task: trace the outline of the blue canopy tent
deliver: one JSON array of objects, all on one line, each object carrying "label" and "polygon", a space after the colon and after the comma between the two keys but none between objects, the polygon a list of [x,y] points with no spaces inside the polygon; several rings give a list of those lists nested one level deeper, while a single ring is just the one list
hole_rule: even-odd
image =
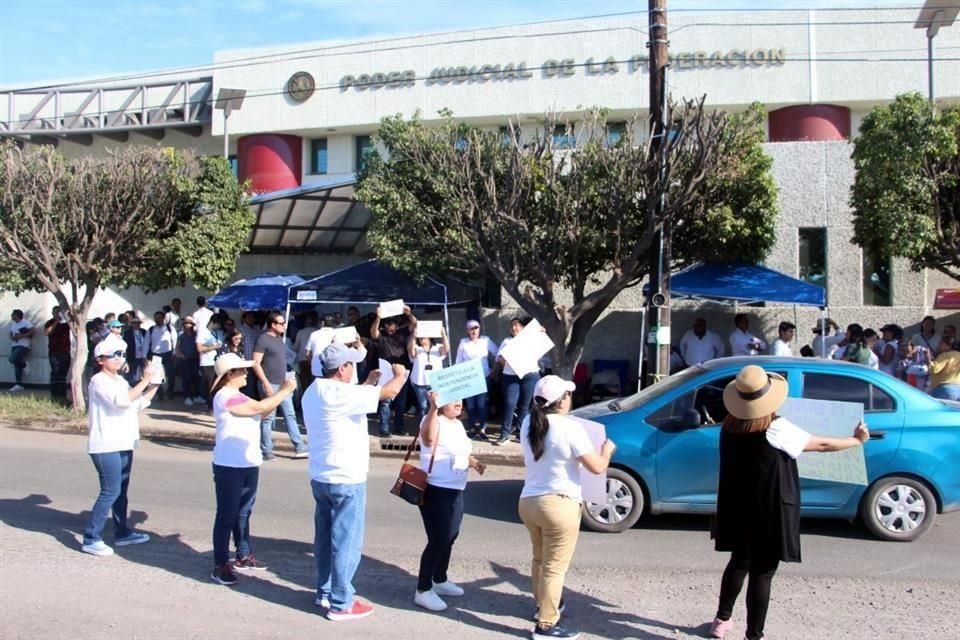
[{"label": "blue canopy tent", "polygon": [[210,306],[244,310],[281,309],[286,307],[288,299],[288,287],[305,282],[302,277],[292,274],[280,274],[266,273],[252,278],[239,280],[222,289],[208,300]]},{"label": "blue canopy tent", "polygon": [[701,264],[691,266],[671,275],[670,292],[672,297],[700,300],[749,304],[761,302],[770,302],[825,307],[826,297],[824,288],[792,277],[761,265],[741,264]]}]

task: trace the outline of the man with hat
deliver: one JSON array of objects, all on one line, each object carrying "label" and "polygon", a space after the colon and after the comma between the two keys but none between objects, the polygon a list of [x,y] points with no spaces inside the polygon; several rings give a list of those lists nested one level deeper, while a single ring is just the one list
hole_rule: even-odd
[{"label": "man with hat", "polygon": [[347,621],[370,616],[374,607],[356,599],[352,580],[361,558],[365,517],[366,483],[369,466],[369,440],[366,414],[375,412],[380,402],[394,399],[406,382],[406,369],[400,364],[392,364],[393,378],[382,386],[376,386],[381,372],[374,370],[362,385],[351,384],[354,368],[364,357],[364,353],[334,341],[318,354],[324,375],[318,378],[303,392],[301,400],[308,437],[311,485],[315,501],[315,558],[317,566],[316,604],[327,608],[326,618],[335,621]]},{"label": "man with hat", "polygon": [[830,318],[825,318],[822,323],[818,323],[811,329],[815,336],[810,344],[815,357],[826,358],[832,358],[834,352],[840,343],[844,341],[845,335],[834,335],[834,333],[840,326]]}]

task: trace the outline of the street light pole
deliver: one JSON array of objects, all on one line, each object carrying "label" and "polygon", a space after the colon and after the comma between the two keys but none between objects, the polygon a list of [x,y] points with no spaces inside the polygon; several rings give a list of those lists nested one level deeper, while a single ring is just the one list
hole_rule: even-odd
[{"label": "street light pole", "polygon": [[223,157],[229,159],[229,147],[228,118],[233,111],[241,109],[245,98],[246,90],[242,89],[232,89],[220,88],[214,105],[214,109],[223,111],[224,123],[224,136]]},{"label": "street light pole", "polygon": [[925,0],[914,26],[917,29],[924,29],[926,33],[928,58],[928,99],[932,106],[935,100],[934,79],[934,51],[933,42],[940,29],[954,24],[960,13],[960,4],[955,0]]}]

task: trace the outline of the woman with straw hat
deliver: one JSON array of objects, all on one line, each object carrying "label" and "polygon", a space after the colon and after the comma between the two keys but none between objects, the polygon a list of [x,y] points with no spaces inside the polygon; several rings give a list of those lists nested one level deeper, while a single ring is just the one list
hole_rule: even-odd
[{"label": "woman with straw hat", "polygon": [[[214,365],[216,377],[211,388],[212,403],[216,426],[215,445],[213,453],[213,470],[217,507],[213,533],[214,563],[213,580],[224,585],[236,584],[234,569],[261,569],[266,568],[257,562],[250,548],[249,522],[257,491],[260,466],[263,460],[260,448],[260,419],[262,414],[272,411],[297,388],[294,378],[287,378],[276,393],[260,401],[251,399],[240,391],[247,385],[247,370],[253,366],[253,361],[241,359],[236,353],[226,353],[219,357]],[[229,560],[229,544],[232,533],[236,547],[236,558],[232,565]]]},{"label": "woman with straw hat", "polygon": [[799,478],[796,459],[803,451],[825,452],[841,450],[862,445],[870,436],[862,421],[849,438],[831,438],[812,435],[775,413],[787,398],[787,381],[779,374],[768,372],[759,366],[749,364],[724,389],[723,400],[729,415],[724,419],[720,435],[720,466],[716,516],[714,532],[716,550],[733,552],[722,577],[718,609],[710,630],[711,637],[723,638],[732,626],[732,611],[744,581],[748,576],[746,640],[761,640],[769,603],[771,582],[780,562],[801,562],[799,529],[800,509]]}]

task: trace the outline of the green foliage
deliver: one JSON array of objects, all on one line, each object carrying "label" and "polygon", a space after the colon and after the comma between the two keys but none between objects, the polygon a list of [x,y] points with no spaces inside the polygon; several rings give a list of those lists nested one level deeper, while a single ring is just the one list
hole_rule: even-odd
[{"label": "green foliage", "polygon": [[898,96],[893,103],[874,108],[863,121],[853,154],[857,174],[849,199],[854,212],[854,243],[883,258],[901,257],[909,259],[912,269],[931,268],[960,279],[960,109],[953,107],[936,110],[918,92]]}]

